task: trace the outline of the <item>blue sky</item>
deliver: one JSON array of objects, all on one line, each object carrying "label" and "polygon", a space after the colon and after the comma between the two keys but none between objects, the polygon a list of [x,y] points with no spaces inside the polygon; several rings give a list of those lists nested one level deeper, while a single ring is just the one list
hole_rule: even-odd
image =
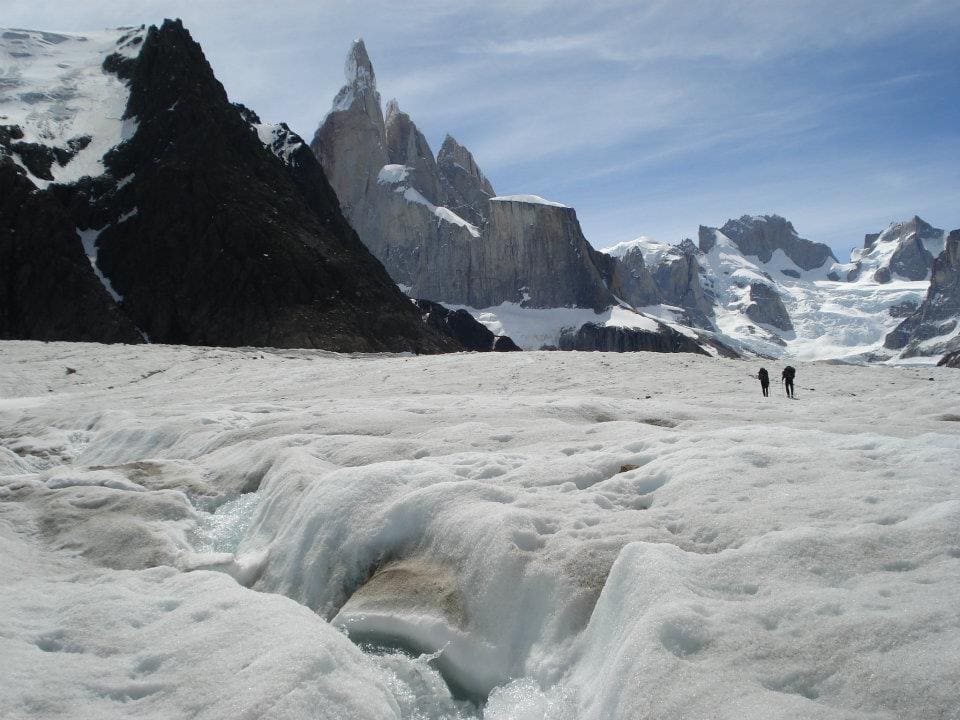
[{"label": "blue sky", "polygon": [[641,235],[672,242],[745,213],[778,213],[792,220],[802,236],[829,243],[841,259],[869,233],[916,214],[945,229],[960,227],[960,6],[959,0],[816,0],[785,2],[681,0],[637,2],[328,2],[192,0],[88,1],[6,0],[2,21],[6,25],[73,32],[181,16],[203,48],[232,99],[246,103],[267,120],[284,120],[309,140],[342,83],[342,62],[354,36],[366,39],[384,101],[395,96],[437,149],[446,131],[469,147],[500,194],[534,193],[575,206],[588,239],[600,247]]}]

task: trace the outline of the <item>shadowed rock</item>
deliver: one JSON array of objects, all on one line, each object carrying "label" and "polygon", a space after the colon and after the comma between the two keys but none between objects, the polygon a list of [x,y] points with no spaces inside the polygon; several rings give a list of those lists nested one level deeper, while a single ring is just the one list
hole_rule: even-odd
[{"label": "shadowed rock", "polygon": [[20,168],[0,152],[0,339],[56,340],[139,343],[143,341],[134,326],[120,310],[97,277],[88,258],[84,253],[74,224],[51,193],[37,190]]},{"label": "shadowed rock", "polygon": [[567,332],[560,336],[559,350],[572,351],[634,352],[639,351],[666,352],[686,352],[704,355],[709,355],[695,340],[661,324],[658,332],[623,327],[601,326],[594,323],[586,323],[574,332]]},{"label": "shadowed rock", "polygon": [[422,314],[424,322],[435,329],[457,341],[465,350],[483,352],[496,351],[500,352],[521,350],[508,336],[497,336],[465,310],[452,310],[432,301],[420,299],[413,301]]},{"label": "shadowed rock", "polygon": [[792,322],[779,294],[772,288],[762,283],[750,283],[749,295],[751,303],[745,308],[745,313],[750,319],[759,324],[769,325],[782,330],[789,331],[793,330]]}]

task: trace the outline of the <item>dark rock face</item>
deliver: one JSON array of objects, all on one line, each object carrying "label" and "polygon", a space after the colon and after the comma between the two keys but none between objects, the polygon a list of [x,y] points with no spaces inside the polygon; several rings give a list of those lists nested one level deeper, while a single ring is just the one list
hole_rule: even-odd
[{"label": "dark rock face", "polygon": [[11,160],[0,153],[0,339],[55,340],[139,343],[142,337],[120,310],[96,276],[90,262],[84,253],[74,225],[62,207],[50,193],[38,190]]},{"label": "dark rock face", "polygon": [[8,153],[16,155],[24,167],[35,177],[49,181],[54,179],[51,170],[55,163],[62,167],[66,166],[73,157],[93,140],[90,136],[78,136],[67,141],[67,148],[46,146],[41,144],[19,141],[23,136],[23,130],[17,125],[0,126],[0,147]]},{"label": "dark rock face", "polygon": [[[100,227],[98,264],[123,298],[123,311],[154,341],[197,345],[311,347],[342,351],[399,351],[432,352],[458,349],[455,343],[424,326],[417,313],[376,260],[369,255],[340,213],[339,205],[315,159],[306,151],[292,153],[287,164],[266,150],[256,133],[230,103],[198,46],[179,22],[166,21],[161,28],[150,28],[138,58],[105,63],[129,80],[130,93],[126,115],[139,121],[135,136],[106,155],[106,176],[58,190],[81,227]],[[133,180],[119,188],[116,180],[131,176]]]},{"label": "dark rock face", "polygon": [[944,250],[933,262],[930,286],[924,300],[916,311],[910,315],[886,337],[884,344],[888,349],[903,350],[903,357],[949,353],[960,349],[960,336],[923,346],[920,344],[937,337],[947,335],[955,330],[960,320],[960,230],[954,230],[947,236]]},{"label": "dark rock face", "polygon": [[445,205],[472,224],[479,226],[485,221],[488,215],[488,200],[495,195],[492,185],[482,172],[471,153],[451,136],[447,134],[437,156],[437,165],[440,171]]},{"label": "dark rock face", "polygon": [[709,355],[696,341],[666,326],[660,325],[660,332],[651,332],[644,330],[619,327],[602,326],[592,323],[586,323],[575,332],[567,332],[562,335],[559,342],[559,349],[567,351],[586,351],[625,352],[646,351],[671,353],[676,352],[687,352],[696,354]]},{"label": "dark rock face", "polygon": [[918,235],[914,235],[903,241],[891,257],[889,270],[898,275],[911,280],[924,280],[928,275],[933,263],[933,257],[922,244]]},{"label": "dark rock face", "polygon": [[896,318],[903,318],[908,317],[918,310],[918,306],[916,303],[909,301],[904,301],[904,302],[891,306],[888,311],[890,316]]},{"label": "dark rock face", "polygon": [[421,313],[424,323],[455,340],[464,350],[485,352],[494,351],[502,352],[507,351],[520,350],[509,337],[495,335],[465,310],[451,310],[435,302],[420,299],[413,302]]},{"label": "dark rock face", "polygon": [[960,350],[956,350],[943,356],[937,363],[938,366],[954,368],[960,368]]},{"label": "dark rock face", "polygon": [[889,267],[884,266],[877,269],[874,273],[873,277],[874,281],[880,284],[886,284],[892,281],[892,277],[891,272]]},{"label": "dark rock face", "polygon": [[[821,267],[829,260],[837,261],[828,245],[800,238],[790,222],[778,215],[750,216],[745,215],[736,220],[730,220],[719,230],[736,245],[744,256],[757,256],[761,262],[769,262],[775,250],[780,249],[799,267],[804,270],[813,270]],[[707,253],[716,242],[710,228],[700,227],[700,251]]]},{"label": "dark rock face", "polygon": [[764,284],[755,282],[750,284],[750,303],[745,310],[745,314],[756,323],[769,325],[785,331],[793,330],[792,322],[779,294],[772,288]]},{"label": "dark rock face", "polygon": [[497,352],[513,352],[523,350],[508,336],[495,336],[493,350]]}]

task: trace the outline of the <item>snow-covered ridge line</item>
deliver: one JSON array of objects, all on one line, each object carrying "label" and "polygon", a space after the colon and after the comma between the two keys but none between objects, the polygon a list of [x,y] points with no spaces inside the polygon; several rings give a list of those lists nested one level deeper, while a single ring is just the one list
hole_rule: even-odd
[{"label": "snow-covered ridge line", "polygon": [[557,202],[545,199],[539,196],[530,194],[517,194],[519,195],[497,196],[490,198],[490,202],[509,202],[544,205],[556,207],[570,209],[570,206]]},{"label": "snow-covered ridge line", "polygon": [[[22,135],[12,146],[12,155],[27,172],[36,186],[44,188],[54,181],[62,183],[74,182],[84,176],[98,176],[104,172],[103,157],[112,148],[131,137],[136,128],[135,121],[123,119],[129,93],[125,82],[103,68],[104,59],[113,54],[134,58],[139,52],[146,32],[142,26],[81,34],[51,33],[27,30],[0,29],[0,62],[4,67],[4,92],[0,99],[0,124],[17,127]],[[48,170],[53,179],[39,177],[26,167],[23,156],[16,148],[19,143],[40,145],[63,152],[69,150],[66,162],[53,162]]]},{"label": "snow-covered ridge line", "polygon": [[305,142],[284,123],[273,124],[269,123],[253,123],[252,126],[256,131],[261,142],[275,155],[285,163],[290,164],[293,153],[306,146]]}]

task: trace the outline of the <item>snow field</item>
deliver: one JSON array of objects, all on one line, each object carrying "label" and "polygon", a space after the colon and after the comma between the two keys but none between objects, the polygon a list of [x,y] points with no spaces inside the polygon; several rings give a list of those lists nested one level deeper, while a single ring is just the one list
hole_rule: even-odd
[{"label": "snow field", "polygon": [[[960,717],[960,540],[960,422],[954,406],[960,377],[953,369],[798,365],[797,401],[761,397],[754,375],[761,363],[673,355],[576,353],[464,354],[432,357],[346,356],[322,352],[2,343],[0,360],[0,563],[16,582],[0,589],[0,660],[16,670],[15,683],[0,683],[0,713],[7,717],[198,717],[499,718],[841,718]],[[482,711],[458,698],[488,702]]]},{"label": "snow field", "polygon": [[[142,28],[119,28],[112,30],[78,35],[7,29],[0,29],[0,86],[5,91],[0,98],[0,114],[3,124],[16,124],[24,131],[23,141],[67,149],[69,141],[88,136],[91,142],[63,167],[55,162],[50,170],[57,183],[72,183],[84,176],[96,177],[104,172],[102,160],[105,153],[134,134],[137,121],[123,118],[129,93],[124,81],[102,69],[103,61],[114,52],[131,58],[139,52],[145,32]],[[40,188],[46,188],[50,182],[30,175],[30,179]]]}]

